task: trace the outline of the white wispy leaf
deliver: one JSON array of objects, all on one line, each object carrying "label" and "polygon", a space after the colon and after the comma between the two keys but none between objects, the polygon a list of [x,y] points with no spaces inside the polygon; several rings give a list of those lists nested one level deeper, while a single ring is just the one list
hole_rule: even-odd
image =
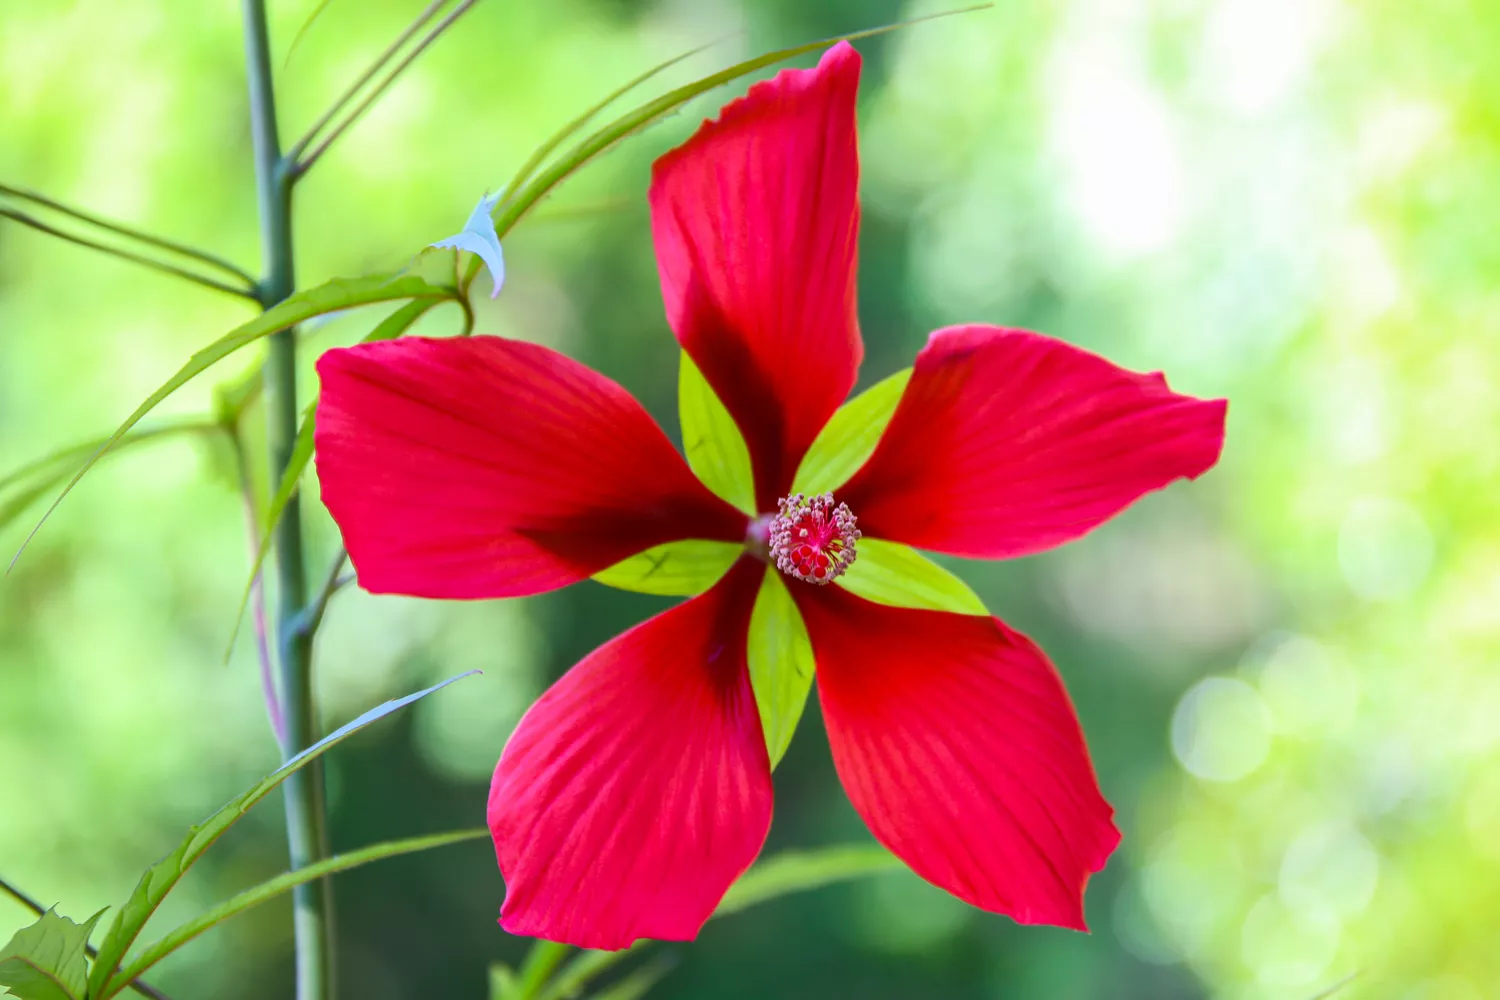
[{"label": "white wispy leaf", "polygon": [[489,270],[492,278],[491,299],[497,297],[504,282],[505,270],[503,253],[491,214],[500,198],[498,194],[483,196],[469,217],[462,230],[454,236],[432,243],[433,248],[452,248],[473,253],[481,258]]}]

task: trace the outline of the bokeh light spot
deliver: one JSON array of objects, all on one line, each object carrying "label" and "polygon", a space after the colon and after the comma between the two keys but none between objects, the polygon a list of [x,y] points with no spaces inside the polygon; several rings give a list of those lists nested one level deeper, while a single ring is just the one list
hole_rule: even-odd
[{"label": "bokeh light spot", "polygon": [[1289,846],[1283,858],[1278,881],[1279,896],[1287,906],[1298,911],[1329,914],[1344,917],[1356,916],[1368,906],[1375,892],[1379,873],[1378,857],[1372,845],[1356,828],[1338,821],[1316,823],[1303,831]]},{"label": "bokeh light spot", "polygon": [[1172,719],[1171,738],[1174,753],[1184,768],[1197,777],[1212,781],[1235,781],[1253,772],[1265,759],[1271,746],[1270,719],[1264,702],[1254,689],[1242,681],[1223,677],[1208,677],[1192,687],[1179,702]]},{"label": "bokeh light spot", "polygon": [[1255,904],[1242,924],[1241,943],[1241,958],[1264,986],[1278,988],[1306,988],[1323,978],[1337,952],[1341,938],[1341,927],[1337,920],[1326,914],[1289,909],[1273,895],[1267,895]]},{"label": "bokeh light spot", "polygon": [[1433,538],[1424,517],[1410,505],[1390,498],[1366,497],[1355,502],[1344,519],[1338,538],[1339,562],[1347,583],[1356,594],[1370,601],[1386,601],[1409,597],[1420,587],[1432,565],[1434,550]]}]

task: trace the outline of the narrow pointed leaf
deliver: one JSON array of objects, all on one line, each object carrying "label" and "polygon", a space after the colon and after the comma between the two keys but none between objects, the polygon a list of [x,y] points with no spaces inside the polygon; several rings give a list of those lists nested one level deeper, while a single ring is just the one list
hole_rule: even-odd
[{"label": "narrow pointed leaf", "polygon": [[696,475],[716,495],[748,514],[755,514],[754,485],[748,449],[742,434],[733,419],[685,350],[681,355],[679,383],[679,412],[685,457]]},{"label": "narrow pointed leaf", "polygon": [[85,1000],[88,974],[86,954],[89,936],[104,909],[80,924],[49,909],[34,923],[18,931],[0,951],[0,987],[19,1000]]},{"label": "narrow pointed leaf", "polygon": [[514,1000],[517,980],[515,971],[503,963],[494,963],[489,966],[488,972],[489,992],[489,1000]]},{"label": "narrow pointed leaf", "polygon": [[778,571],[767,567],[752,614],[747,647],[747,660],[772,767],[777,765],[788,747],[804,709],[814,675],[813,650],[802,618]]},{"label": "narrow pointed leaf", "polygon": [[250,809],[291,775],[364,727],[477,671],[470,671],[413,694],[386,702],[367,712],[300,752],[244,793],[232,800],[203,822],[191,828],[187,836],[173,851],[146,871],[127,902],[117,911],[100,946],[89,980],[89,1000],[103,1000],[105,986],[150,917],[186,872],[212,844]]},{"label": "narrow pointed leaf", "polygon": [[523,963],[517,971],[509,992],[500,994],[497,1000],[535,1000],[552,974],[573,949],[568,945],[542,939],[535,939]]},{"label": "narrow pointed leaf", "polygon": [[671,596],[694,596],[707,590],[723,576],[743,552],[743,546],[721,541],[690,539],[666,543],[633,555],[591,577],[597,582],[623,590]]},{"label": "narrow pointed leaf", "polygon": [[[503,239],[510,230],[535,204],[576,171],[626,137],[664,120],[690,101],[708,91],[780,62],[822,49],[844,40],[851,41],[874,36],[937,18],[976,11],[990,7],[992,2],[942,12],[781,49],[752,58],[673,90],[619,117],[580,142],[525,184],[523,188],[509,195],[496,221],[497,234]],[[473,262],[464,281],[471,281],[477,272],[478,262]]]},{"label": "narrow pointed leaf", "polygon": [[954,612],[969,615],[989,615],[983,602],[961,579],[909,546],[876,538],[862,538],[857,544],[857,559],[835,583],[872,602],[893,606]]},{"label": "narrow pointed leaf", "polygon": [[730,889],[713,917],[726,916],[785,895],[811,890],[869,875],[902,869],[904,863],[879,845],[847,845],[806,851],[786,851],[757,864]]},{"label": "narrow pointed leaf", "polygon": [[331,4],[332,0],[319,0],[315,7],[295,33],[283,61],[283,72],[289,66],[302,40],[327,7]]},{"label": "narrow pointed leaf", "polygon": [[488,829],[476,828],[386,842],[332,857],[278,876],[240,893],[176,928],[135,957],[127,968],[114,976],[97,1000],[102,1000],[119,992],[161,960],[202,934],[228,919],[304,884],[372,862],[487,837]]},{"label": "narrow pointed leaf", "polygon": [[[314,453],[316,397],[305,407],[294,445],[276,492],[266,510],[260,532],[260,543],[239,603],[225,657],[226,662],[234,647],[255,583],[273,542],[275,529],[287,505],[300,486],[301,478]],[[419,299],[400,307],[383,320],[360,342],[369,342],[394,339],[402,335],[423,315],[438,303],[432,300]]]},{"label": "narrow pointed leaf", "polygon": [[836,412],[814,441],[794,476],[793,491],[811,495],[835,491],[852,477],[871,455],[894,412],[912,372],[910,367],[877,383],[847,402]]},{"label": "narrow pointed leaf", "polygon": [[334,280],[312,289],[297,293],[253,320],[237,328],[195,353],[179,371],[148,397],[77,471],[48,509],[21,547],[21,552],[61,502],[101,457],[121,440],[152,409],[191,379],[220,360],[251,343],[316,316],[357,305],[398,299],[451,297],[451,289],[431,284],[415,276],[374,275],[366,278]]},{"label": "narrow pointed leaf", "polygon": [[[32,460],[0,477],[0,493],[39,474],[55,475],[59,466],[68,467],[87,458],[102,447],[108,440],[107,436],[64,447]],[[213,433],[218,430],[216,423],[207,417],[194,417],[165,422],[160,425],[131,432],[117,442],[115,449],[156,439],[181,434]]]},{"label": "narrow pointed leaf", "polygon": [[660,955],[614,984],[593,995],[591,1000],[638,1000],[667,975],[677,964],[676,958],[670,955]]},{"label": "narrow pointed leaf", "polygon": [[717,39],[696,47],[656,65],[632,79],[567,123],[539,146],[517,172],[504,190],[507,198],[515,194],[554,150],[577,133],[608,106],[632,90],[669,68],[717,44]]},{"label": "narrow pointed leaf", "polygon": [[435,248],[449,248],[472,253],[489,268],[492,280],[491,300],[498,296],[505,278],[505,269],[503,252],[491,214],[500,196],[487,194],[482,196],[460,232],[451,237],[429,244]]},{"label": "narrow pointed leaf", "polygon": [[[871,845],[840,845],[826,848],[787,851],[757,863],[731,888],[713,916],[719,918],[783,896],[902,868],[902,862],[883,848]],[[594,978],[631,956],[650,946],[652,941],[642,939],[630,948],[617,951],[582,951],[537,995],[536,1000],[564,1000],[578,995]]]},{"label": "narrow pointed leaf", "polygon": [[[640,939],[629,947],[616,951],[582,950],[540,991],[535,996],[535,1000],[565,1000],[579,995],[596,977],[625,959],[649,947],[653,942],[648,939]],[[496,997],[491,1000],[512,1000],[508,997]]]},{"label": "narrow pointed leaf", "polygon": [[[105,438],[58,450],[29,463],[0,478],[0,529],[4,528],[38,501],[59,487],[73,472],[76,464],[97,451]],[[129,433],[116,444],[114,453],[133,445],[184,434],[212,435],[220,431],[218,424],[203,418],[194,419]]]}]

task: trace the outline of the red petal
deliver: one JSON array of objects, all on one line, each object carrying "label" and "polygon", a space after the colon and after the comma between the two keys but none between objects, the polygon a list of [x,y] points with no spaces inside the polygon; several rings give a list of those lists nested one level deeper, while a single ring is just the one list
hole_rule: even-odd
[{"label": "red petal", "polygon": [[788,491],[797,466],[812,440],[852,387],[863,350],[857,323],[855,295],[856,243],[859,221],[855,105],[861,57],[845,42],[826,52],[816,70],[785,70],[725,107],[718,120],[706,122],[692,139],[655,163],[650,195],[655,243],[668,319],[678,338],[739,425],[752,457],[759,510],[774,510],[777,498]]},{"label": "red petal", "polygon": [[499,922],[507,931],[591,948],[620,949],[640,938],[693,939],[734,880],[751,864],[764,842],[771,821],[772,791],[769,761],[746,663],[746,629],[764,567],[746,557],[711,590],[626,632],[583,659],[530,709],[507,744],[492,782],[487,816],[508,890]]},{"label": "red petal", "polygon": [[1071,703],[1052,665],[1031,641],[992,618],[875,605],[838,587],[794,587],[814,646],[820,698],[837,772],[855,807],[877,838],[923,877],[977,907],[1010,915],[1020,923],[1047,923],[1085,930],[1082,897],[1090,873],[1100,870],[1120,840],[1109,806],[1100,793]]},{"label": "red petal", "polygon": [[855,511],[863,534],[962,556],[1000,558],[1026,555],[1075,539],[1101,524],[1140,497],[1179,478],[1195,478],[1216,464],[1223,445],[1226,400],[1207,401],[1172,393],[1161,374],[1143,375],[1121,369],[1102,357],[1032,332],[973,325],[937,331],[917,357],[914,374],[874,454],[837,495]]},{"label": "red petal", "polygon": [[654,545],[684,537],[741,541],[747,520],[701,485],[645,410],[621,386],[546,347],[496,338],[434,339],[409,337],[327,351],[317,363],[323,387],[316,414],[316,454],[323,499],[338,524],[362,585],[372,592],[459,599],[518,596],[566,586]]}]

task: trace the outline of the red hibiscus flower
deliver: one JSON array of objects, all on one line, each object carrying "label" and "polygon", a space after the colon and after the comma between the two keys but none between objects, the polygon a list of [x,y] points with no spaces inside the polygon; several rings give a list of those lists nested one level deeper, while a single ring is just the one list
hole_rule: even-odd
[{"label": "red hibiscus flower", "polygon": [[687,539],[732,545],[724,573],[700,594],[613,639],[577,664],[530,708],[506,746],[494,776],[487,815],[507,889],[500,922],[508,930],[596,948],[622,948],[637,938],[691,939],[764,843],[772,813],[771,750],[749,663],[758,598],[778,593],[811,640],[820,703],[840,781],[875,836],[923,877],[976,906],[1027,922],[1084,928],[1082,890],[1120,840],[1057,672],[1036,645],[988,614],[902,606],[855,593],[860,558],[917,548],[981,559],[1023,556],[1078,538],[1148,492],[1211,468],[1221,451],[1226,403],[1175,395],[1160,375],[1139,375],[1041,334],[976,325],[937,331],[921,352],[874,450],[807,497],[792,491],[810,448],[853,388],[863,350],[855,312],[858,166],[854,118],[860,57],[841,43],[811,71],[787,71],[757,86],[656,165],[649,199],[668,322],[737,427],[751,467],[742,511],[701,483],[641,406],[617,384],[548,348],[496,338],[406,339],[330,351],[321,358],[316,448],[323,493],[366,590],[438,598],[496,598],[538,593],[586,579],[644,551]]}]

